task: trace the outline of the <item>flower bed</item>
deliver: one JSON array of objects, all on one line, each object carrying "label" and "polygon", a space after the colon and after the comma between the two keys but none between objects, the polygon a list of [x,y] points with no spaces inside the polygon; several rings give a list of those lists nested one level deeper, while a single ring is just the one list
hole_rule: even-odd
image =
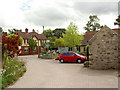
[{"label": "flower bed", "polygon": [[52,55],[50,54],[40,54],[40,58],[47,59],[52,59]]},{"label": "flower bed", "polygon": [[40,54],[40,58],[47,59],[55,59],[57,56],[58,55],[54,52],[43,52]]},{"label": "flower bed", "polygon": [[18,61],[17,59],[13,58],[9,58],[7,57],[5,61],[5,63],[3,69],[0,71],[2,71],[1,76],[2,74],[2,88],[4,88],[11,84],[13,84],[16,80],[20,79],[18,78],[20,77],[25,73],[23,72],[27,72],[26,71],[25,63],[22,61]]}]

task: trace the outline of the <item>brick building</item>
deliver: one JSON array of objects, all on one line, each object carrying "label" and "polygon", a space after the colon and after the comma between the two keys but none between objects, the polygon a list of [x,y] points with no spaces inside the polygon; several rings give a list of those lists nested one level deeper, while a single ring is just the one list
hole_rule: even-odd
[{"label": "brick building", "polygon": [[[16,34],[22,37],[23,39],[23,41],[22,46],[18,46],[20,47],[18,48],[23,50],[19,53],[22,55],[36,54],[38,53],[38,42],[39,44],[39,49],[41,53],[41,42],[42,40],[45,44],[47,39],[46,37],[47,36],[45,36],[41,34],[36,33],[34,29],[33,28],[32,32],[28,32],[28,30],[26,27],[25,32],[17,32]],[[30,39],[34,39],[37,43],[37,44],[36,48],[32,51],[30,47],[29,48],[28,40]]]},{"label": "brick building", "polygon": [[[86,32],[84,36],[84,39],[82,41],[82,45],[80,47],[80,51],[83,51],[81,52],[85,51],[85,47],[88,45],[88,41],[99,31],[88,31],[90,32]],[[120,33],[120,28],[115,28],[117,29],[111,29],[114,31],[118,33],[119,35]]]}]

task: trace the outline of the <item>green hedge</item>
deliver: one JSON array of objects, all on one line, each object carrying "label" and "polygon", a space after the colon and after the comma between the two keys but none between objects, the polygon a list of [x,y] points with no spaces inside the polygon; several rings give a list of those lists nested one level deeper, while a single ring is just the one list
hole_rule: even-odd
[{"label": "green hedge", "polygon": [[40,52],[43,54],[47,54],[47,52],[45,50],[44,52]]}]

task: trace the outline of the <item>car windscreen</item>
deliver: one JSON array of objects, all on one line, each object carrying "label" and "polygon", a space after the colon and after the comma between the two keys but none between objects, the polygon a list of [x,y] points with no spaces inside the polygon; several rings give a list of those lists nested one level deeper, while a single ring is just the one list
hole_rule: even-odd
[{"label": "car windscreen", "polygon": [[80,54],[76,53],[75,52],[76,55],[81,56]]}]

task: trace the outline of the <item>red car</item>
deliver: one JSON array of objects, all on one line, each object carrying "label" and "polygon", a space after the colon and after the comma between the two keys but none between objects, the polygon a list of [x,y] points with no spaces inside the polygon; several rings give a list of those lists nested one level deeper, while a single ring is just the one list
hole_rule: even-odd
[{"label": "red car", "polygon": [[81,55],[74,52],[68,51],[69,52],[64,52],[60,53],[59,58],[59,60],[61,63],[66,62],[76,62],[80,63],[86,61],[87,60],[86,56]]}]

